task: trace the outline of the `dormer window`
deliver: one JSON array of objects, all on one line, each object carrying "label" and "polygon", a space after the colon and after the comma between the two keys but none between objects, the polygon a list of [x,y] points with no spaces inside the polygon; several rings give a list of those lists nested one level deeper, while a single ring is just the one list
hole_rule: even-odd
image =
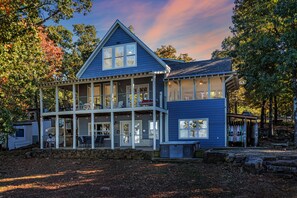
[{"label": "dormer window", "polygon": [[130,44],[125,44],[107,47],[103,48],[103,70],[115,69],[128,67],[132,67],[136,66],[136,43],[128,43]]}]

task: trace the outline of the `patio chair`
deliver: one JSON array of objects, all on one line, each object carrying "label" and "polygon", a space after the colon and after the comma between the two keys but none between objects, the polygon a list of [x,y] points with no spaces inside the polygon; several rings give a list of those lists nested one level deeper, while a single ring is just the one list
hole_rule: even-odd
[{"label": "patio chair", "polygon": [[79,146],[80,145],[83,147],[85,147],[85,144],[82,138],[80,137],[78,137]]},{"label": "patio chair", "polygon": [[123,108],[124,106],[123,101],[119,101],[118,104],[117,108]]},{"label": "patio chair", "polygon": [[89,147],[91,144],[91,137],[89,136],[83,136],[83,140],[86,146]]},{"label": "patio chair", "polygon": [[102,136],[97,136],[95,141],[95,145],[99,147],[102,146],[103,146],[104,141],[104,137]]}]

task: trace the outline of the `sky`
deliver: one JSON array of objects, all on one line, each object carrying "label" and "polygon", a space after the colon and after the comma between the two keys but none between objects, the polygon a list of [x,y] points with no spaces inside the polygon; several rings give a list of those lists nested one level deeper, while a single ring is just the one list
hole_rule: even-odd
[{"label": "sky", "polygon": [[177,53],[188,53],[193,59],[200,60],[210,59],[211,53],[216,49],[220,49],[221,43],[223,39],[231,34],[229,28],[232,24],[231,20],[233,4],[234,0],[94,0],[91,12],[84,16],[81,14],[75,14],[74,18],[60,23],[72,31],[72,25],[82,23],[96,26],[98,37],[102,39],[117,18],[126,26],[133,25],[135,34],[154,51],[162,45],[172,45],[177,49]]}]

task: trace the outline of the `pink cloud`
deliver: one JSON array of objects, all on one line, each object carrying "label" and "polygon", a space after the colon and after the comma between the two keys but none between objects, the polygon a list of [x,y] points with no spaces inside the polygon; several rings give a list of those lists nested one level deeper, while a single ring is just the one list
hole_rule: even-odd
[{"label": "pink cloud", "polygon": [[[171,44],[179,50],[193,55],[197,59],[197,53],[204,58],[206,58],[206,53],[210,55],[209,50],[215,47],[219,47],[221,42],[225,38],[219,35],[221,34],[226,35],[228,31],[228,24],[225,28],[225,32],[220,30],[220,33],[213,36],[209,37],[209,31],[204,31],[203,27],[209,28],[209,26],[218,26],[223,23],[226,23],[226,18],[220,16],[231,13],[233,4],[228,0],[214,1],[216,0],[182,0],[184,1],[176,0],[171,0],[160,12],[160,14],[155,17],[155,21],[145,34],[143,37],[144,41],[145,41],[155,48],[159,47],[161,42],[167,41],[161,44]],[[202,42],[197,42],[197,38],[200,41],[202,37]],[[221,27],[213,27],[215,29]],[[192,46],[194,42],[196,46]],[[229,17],[227,20],[231,20]]]}]

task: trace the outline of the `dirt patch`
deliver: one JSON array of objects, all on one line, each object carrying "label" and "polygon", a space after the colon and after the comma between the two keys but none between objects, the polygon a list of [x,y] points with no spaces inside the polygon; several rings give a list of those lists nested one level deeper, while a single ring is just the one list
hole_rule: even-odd
[{"label": "dirt patch", "polygon": [[297,194],[296,182],[295,178],[286,179],[269,174],[261,175],[254,175],[241,171],[239,167],[234,167],[224,164],[219,165],[215,164],[206,164],[201,162],[189,163],[153,163],[143,160],[108,160],[74,159],[51,159],[47,158],[39,159],[35,158],[27,159],[23,159],[22,157],[0,156],[0,197],[106,197],[237,197],[292,197]]}]

